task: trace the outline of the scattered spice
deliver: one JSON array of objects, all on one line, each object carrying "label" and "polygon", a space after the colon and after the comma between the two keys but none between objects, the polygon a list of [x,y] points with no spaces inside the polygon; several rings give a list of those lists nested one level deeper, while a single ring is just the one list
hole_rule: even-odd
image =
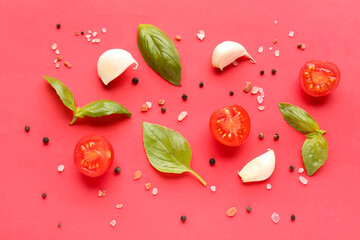
[{"label": "scattered spice", "polygon": [[137,77],[135,77],[132,79],[132,83],[135,85],[137,85],[139,81]]},{"label": "scattered spice", "polygon": [[188,97],[185,93],[184,95],[183,93],[182,98],[185,102],[186,101]]},{"label": "scattered spice", "polygon": [[116,224],[116,220],[112,220],[110,223],[110,224],[113,228]]},{"label": "scattered spice", "polygon": [[187,115],[187,112],[186,111],[182,111],[179,115],[178,117],[178,121],[182,121]]},{"label": "scattered spice", "polygon": [[226,211],[226,215],[229,217],[233,217],[236,213],[237,212],[237,208],[236,207],[232,207],[230,208]]},{"label": "scattered spice", "polygon": [[209,161],[210,165],[214,165],[215,163],[215,159],[214,158],[210,158]]},{"label": "scattered spice", "polygon": [[261,112],[262,111],[265,109],[265,106],[258,106],[258,108]]},{"label": "scattered spice", "polygon": [[258,137],[260,138],[258,139],[263,139],[264,137],[264,133],[260,133]]},{"label": "scattered spice", "polygon": [[273,49],[273,47],[269,47],[269,51],[272,51]]},{"label": "scattered spice", "polygon": [[28,132],[30,131],[30,128],[27,124],[25,127],[25,131]]},{"label": "scattered spice", "polygon": [[272,219],[274,223],[278,223],[280,219],[279,214],[275,212],[274,212],[271,217],[271,219]]},{"label": "scattered spice", "polygon": [[147,112],[149,109],[148,105],[144,104],[141,106],[141,112]]},{"label": "scattered spice", "polygon": [[152,103],[150,102],[148,102],[144,103],[147,105],[149,109],[152,107]]},{"label": "scattered spice", "polygon": [[119,209],[123,208],[123,204],[121,203],[119,204],[118,205],[117,203],[116,208]]},{"label": "scattered spice", "polygon": [[251,90],[251,94],[255,95],[256,94],[258,93],[259,89],[258,87],[254,86],[253,86]]},{"label": "scattered spice", "polygon": [[295,216],[293,213],[291,216],[291,221],[294,221],[296,217]]},{"label": "scattered spice", "polygon": [[61,228],[61,223],[58,223],[58,228]]},{"label": "scattered spice", "polygon": [[203,40],[205,36],[205,32],[203,30],[199,30],[199,33],[197,33],[197,36],[199,40]]},{"label": "scattered spice", "polygon": [[75,32],[75,36],[79,36],[80,33],[77,31]]},{"label": "scattered spice", "polygon": [[266,187],[269,191],[272,187],[271,184],[267,184]]},{"label": "scattered spice", "polygon": [[276,56],[274,57],[279,57],[280,53],[280,51],[279,50],[275,50],[274,55]]},{"label": "scattered spice", "polygon": [[116,175],[117,173],[117,175],[120,174],[121,170],[121,168],[119,167],[115,167],[114,171]]},{"label": "scattered spice", "polygon": [[176,35],[175,38],[177,41],[180,41],[182,37],[180,35]]},{"label": "scattered spice", "polygon": [[59,29],[60,29],[61,25],[59,22],[57,25],[56,23],[56,28]]},{"label": "scattered spice", "polygon": [[279,41],[277,39],[274,39],[273,43],[275,44]]},{"label": "scattered spice", "polygon": [[305,44],[301,44],[301,45],[300,49],[303,50],[305,49]]},{"label": "scattered spice", "polygon": [[57,61],[55,64],[56,69],[57,68],[61,67],[60,66],[60,65]]},{"label": "scattered spice", "polygon": [[106,193],[106,190],[99,190],[98,193],[98,197],[105,197]]},{"label": "scattered spice", "polygon": [[162,113],[165,113],[166,111],[166,107],[162,107],[161,110]]},{"label": "scattered spice", "polygon": [[260,46],[258,50],[259,53],[263,53],[263,48],[264,50],[263,46]]},{"label": "scattered spice", "polygon": [[294,171],[295,167],[292,165],[290,165],[289,169],[291,170],[289,171]]},{"label": "scattered spice", "polygon": [[235,92],[231,91],[229,92],[230,96],[233,96],[235,94],[233,93]]},{"label": "scattered spice", "polygon": [[55,43],[53,43],[52,47],[51,45],[52,50],[56,50],[57,48],[57,44]]},{"label": "scattered spice", "polygon": [[274,75],[275,75],[277,71],[275,70],[277,69],[272,69],[271,71],[273,76]]},{"label": "scattered spice", "polygon": [[42,193],[42,197],[44,200],[47,196],[47,194],[46,193]]},{"label": "scattered spice", "polygon": [[58,168],[58,172],[62,172],[64,169],[65,168],[64,165],[59,165]]},{"label": "scattered spice", "polygon": [[145,189],[148,190],[151,188],[151,183],[150,182],[145,184]]},{"label": "scattered spice", "polygon": [[264,75],[264,70],[261,70],[260,73],[260,75]]},{"label": "scattered spice", "polygon": [[203,82],[200,82],[199,85],[200,88],[203,88],[204,84]]},{"label": "scattered spice", "polygon": [[49,138],[48,137],[44,137],[43,139],[43,143],[46,144],[50,143],[49,142]]},{"label": "scattered spice", "polygon": [[104,26],[102,29],[103,34],[104,33],[108,32],[107,31],[107,30]]},{"label": "scattered spice", "polygon": [[165,103],[165,99],[160,99],[158,102],[159,106],[163,106]]},{"label": "scattered spice", "polygon": [[246,209],[246,210],[249,214],[252,210],[252,207],[251,206],[247,206]]},{"label": "scattered spice", "polygon": [[64,64],[66,67],[71,68],[72,67],[71,63],[70,63],[67,61],[65,61]]},{"label": "scattered spice", "polygon": [[252,83],[250,82],[246,82],[246,84],[243,90],[245,91],[243,92],[249,93],[252,87]]},{"label": "scattered spice", "polygon": [[276,142],[279,138],[279,136],[276,132],[274,135],[274,139]]},{"label": "scattered spice", "polygon": [[216,191],[216,186],[211,186],[210,189],[213,193],[214,192]]},{"label": "scattered spice", "polygon": [[134,173],[133,179],[136,180],[140,178],[142,173],[140,172],[142,171],[138,170]]},{"label": "scattered spice", "polygon": [[57,61],[61,61],[62,59],[60,55],[59,54],[56,58]]},{"label": "scattered spice", "polygon": [[299,44],[298,42],[297,46],[300,50],[302,44],[300,42]]},{"label": "scattered spice", "polygon": [[183,223],[187,220],[187,218],[184,214],[183,216],[180,217],[182,218],[180,218]]},{"label": "scattered spice", "polygon": [[157,188],[153,188],[152,193],[154,196],[158,194],[158,189]]},{"label": "scattered spice", "polygon": [[289,33],[289,37],[291,37],[291,39],[294,35],[294,31],[290,31]]},{"label": "scattered spice", "polygon": [[84,35],[84,32],[83,31],[79,32],[82,34],[80,35]]}]

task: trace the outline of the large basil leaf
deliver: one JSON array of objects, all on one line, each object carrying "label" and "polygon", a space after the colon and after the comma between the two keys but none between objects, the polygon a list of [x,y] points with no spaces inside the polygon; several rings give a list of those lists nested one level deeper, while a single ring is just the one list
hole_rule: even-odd
[{"label": "large basil leaf", "polygon": [[76,116],[81,118],[85,116],[96,117],[97,117],[114,114],[123,114],[128,117],[131,117],[131,112],[128,111],[128,110],[118,103],[110,100],[98,100],[93,102],[92,102],[77,110],[76,115],[75,113]]},{"label": "large basil leaf", "polygon": [[153,70],[159,74],[165,79],[176,86],[180,86],[181,73],[181,69],[180,58],[177,50],[174,44],[170,38],[162,31],[158,28],[150,24],[139,24],[137,34],[137,39],[138,47],[143,57],[146,62]]},{"label": "large basil leaf", "polygon": [[307,112],[300,108],[296,106],[286,103],[278,103],[279,108],[283,116],[287,123],[293,127],[295,129],[303,133],[310,133],[315,132],[320,129],[317,123]]},{"label": "large basil leaf", "polygon": [[60,81],[52,77],[46,76],[43,77],[51,84],[51,85],[56,91],[61,100],[65,106],[74,111],[75,111],[76,106],[75,105],[75,101],[73,95],[67,87]]},{"label": "large basil leaf", "polygon": [[312,175],[324,164],[326,159],[327,159],[328,147],[326,140],[322,134],[320,133],[316,133],[318,134],[311,135],[311,137],[306,139],[302,147],[302,154],[303,160],[308,176]]},{"label": "large basil leaf", "polygon": [[159,171],[167,173],[173,173],[180,174],[184,172],[189,172],[193,174],[206,186],[206,182],[196,173],[192,170],[190,166],[191,154],[191,150],[189,145],[185,138],[179,133],[175,131],[165,127],[159,125],[143,122],[143,137],[144,147],[148,158],[151,165]]}]

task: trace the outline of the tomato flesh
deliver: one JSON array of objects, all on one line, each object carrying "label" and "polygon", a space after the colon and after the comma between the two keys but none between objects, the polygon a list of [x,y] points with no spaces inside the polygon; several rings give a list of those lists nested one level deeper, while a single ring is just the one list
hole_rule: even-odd
[{"label": "tomato flesh", "polygon": [[330,93],[336,89],[339,83],[340,79],[340,72],[337,66],[330,62],[317,60],[313,60],[304,64],[300,72],[300,76],[299,77],[302,89],[308,94],[312,96],[317,97],[324,96]]},{"label": "tomato flesh", "polygon": [[244,142],[245,142],[248,137],[250,132],[251,124],[249,116],[245,109],[237,105],[233,105],[214,111],[210,118],[210,128],[213,135],[217,141],[225,145],[230,146],[238,146]]},{"label": "tomato flesh", "polygon": [[80,139],[75,148],[74,155],[74,159],[76,167],[77,166],[81,173],[91,177],[95,177],[99,176],[103,174],[111,167],[114,157],[114,153],[113,148],[109,141],[105,137],[97,135],[90,135]]}]

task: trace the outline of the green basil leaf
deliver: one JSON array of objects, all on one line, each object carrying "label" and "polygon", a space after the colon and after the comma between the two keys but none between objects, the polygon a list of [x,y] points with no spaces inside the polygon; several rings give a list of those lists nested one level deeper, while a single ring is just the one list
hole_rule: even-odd
[{"label": "green basil leaf", "polygon": [[315,132],[320,129],[317,123],[307,112],[300,108],[296,106],[286,103],[278,103],[279,108],[283,116],[287,123],[293,127],[295,129],[303,133],[310,133]]},{"label": "green basil leaf", "polygon": [[159,171],[167,173],[173,173],[180,174],[184,172],[189,172],[193,174],[206,186],[206,182],[196,173],[192,170],[190,166],[191,154],[191,150],[189,145],[185,138],[179,133],[175,131],[165,127],[159,125],[143,122],[143,137],[144,147],[148,158],[151,165]]},{"label": "green basil leaf", "polygon": [[322,134],[318,133],[316,134],[311,136],[311,138],[307,138],[304,143],[302,147],[302,156],[303,160],[308,176],[312,175],[324,164],[326,159],[327,159],[328,147],[325,137]]},{"label": "green basil leaf", "polygon": [[113,101],[107,100],[98,100],[88,104],[81,108],[77,109],[75,116],[82,118],[86,115],[86,116],[95,117],[99,117],[107,115],[116,114],[123,114],[128,117],[131,117],[131,112],[128,111],[128,110],[118,103]]},{"label": "green basil leaf", "polygon": [[181,69],[180,58],[177,50],[174,44],[170,38],[162,31],[158,28],[152,25],[148,24],[139,24],[137,34],[137,39],[138,47],[143,57],[146,62],[153,70],[159,74],[165,79],[176,86],[180,86],[181,73]]},{"label": "green basil leaf", "polygon": [[55,89],[57,93],[64,105],[73,111],[75,111],[76,106],[75,105],[75,101],[73,95],[67,87],[60,81],[52,77],[46,76],[43,77],[52,85],[52,87]]}]

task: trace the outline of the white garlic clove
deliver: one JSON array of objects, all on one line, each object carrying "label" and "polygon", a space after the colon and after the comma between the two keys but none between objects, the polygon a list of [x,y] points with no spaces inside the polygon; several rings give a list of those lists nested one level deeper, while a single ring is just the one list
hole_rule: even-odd
[{"label": "white garlic clove", "polygon": [[268,179],[272,174],[274,170],[275,166],[275,154],[273,150],[269,149],[268,150],[268,151],[252,160],[245,165],[242,170],[238,173],[241,178],[243,182],[249,182],[262,181]]},{"label": "white garlic clove", "polygon": [[243,56],[247,56],[253,64],[256,61],[253,59],[242,45],[236,42],[230,41],[224,41],[215,47],[212,57],[212,63],[213,67],[216,67],[221,69],[221,70],[228,65],[232,63],[237,59]]},{"label": "white garlic clove", "polygon": [[130,53],[122,49],[111,49],[107,51],[106,51],[99,57],[97,65],[97,71],[99,76],[105,85],[106,85],[123,73],[129,66],[135,63],[137,65],[132,69],[136,69],[138,67],[138,63],[135,60]]}]

